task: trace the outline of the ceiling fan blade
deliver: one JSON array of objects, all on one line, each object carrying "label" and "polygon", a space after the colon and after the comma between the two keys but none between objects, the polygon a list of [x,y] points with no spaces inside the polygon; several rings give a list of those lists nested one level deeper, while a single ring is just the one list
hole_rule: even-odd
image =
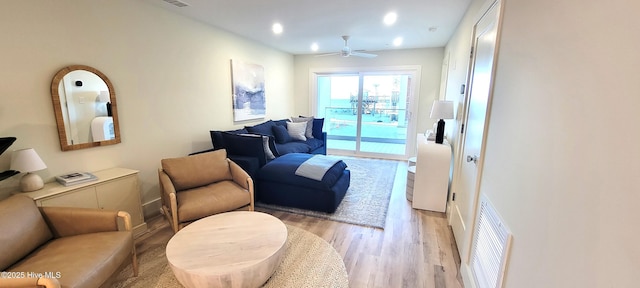
[{"label": "ceiling fan blade", "polygon": [[321,54],[315,55],[315,57],[319,57],[337,55],[344,57],[354,56],[366,58],[373,58],[377,57],[377,54],[363,53],[366,50],[351,50],[349,46],[348,45],[349,36],[345,35],[346,36],[342,36],[342,37],[344,41],[344,46],[341,51],[332,53]]},{"label": "ceiling fan blade", "polygon": [[374,58],[378,56],[375,54],[366,53],[354,51],[349,55],[360,57],[367,58]]},{"label": "ceiling fan blade", "polygon": [[332,53],[318,54],[314,56],[316,57],[321,57],[328,56],[339,55],[342,53],[338,52],[334,52]]}]

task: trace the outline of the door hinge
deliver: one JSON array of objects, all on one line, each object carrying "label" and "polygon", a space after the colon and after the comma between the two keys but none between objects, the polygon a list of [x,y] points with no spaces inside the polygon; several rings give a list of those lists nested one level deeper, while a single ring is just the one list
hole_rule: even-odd
[{"label": "door hinge", "polygon": [[463,134],[464,132],[464,122],[461,126],[461,132],[459,133]]},{"label": "door hinge", "polygon": [[474,47],[472,45],[470,53],[470,58],[474,58],[473,57],[474,53],[473,55],[474,51]]},{"label": "door hinge", "polygon": [[455,201],[456,195],[456,193],[453,193],[452,196],[452,201]]}]

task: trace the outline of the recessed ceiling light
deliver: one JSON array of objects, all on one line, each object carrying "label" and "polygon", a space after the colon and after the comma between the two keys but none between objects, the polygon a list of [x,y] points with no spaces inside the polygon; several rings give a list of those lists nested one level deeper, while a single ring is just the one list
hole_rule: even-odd
[{"label": "recessed ceiling light", "polygon": [[398,46],[402,45],[403,41],[403,38],[402,37],[398,37],[393,40],[393,44],[394,46]]},{"label": "recessed ceiling light", "polygon": [[312,51],[316,51],[320,48],[319,47],[317,43],[313,43],[310,48],[311,48]]},{"label": "recessed ceiling light", "polygon": [[384,23],[388,26],[392,25],[396,22],[397,18],[397,14],[394,12],[388,12],[384,17]]},{"label": "recessed ceiling light", "polygon": [[281,34],[283,31],[283,26],[279,23],[274,23],[272,27],[272,30],[274,34]]}]

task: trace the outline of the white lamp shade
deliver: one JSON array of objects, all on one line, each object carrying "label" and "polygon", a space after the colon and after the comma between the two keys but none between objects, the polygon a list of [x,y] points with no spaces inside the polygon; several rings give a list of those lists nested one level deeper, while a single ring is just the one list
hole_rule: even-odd
[{"label": "white lamp shade", "polygon": [[48,168],[33,148],[26,148],[28,149],[17,150],[13,151],[10,169],[15,170],[22,172],[30,172],[42,170]]},{"label": "white lamp shade", "polygon": [[453,101],[441,101],[437,100],[433,102],[432,110],[431,111],[430,118],[435,119],[452,119],[454,118],[453,109]]}]

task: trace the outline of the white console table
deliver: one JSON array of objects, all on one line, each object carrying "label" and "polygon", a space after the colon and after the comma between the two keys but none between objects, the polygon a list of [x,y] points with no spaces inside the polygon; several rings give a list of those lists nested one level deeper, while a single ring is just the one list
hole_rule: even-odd
[{"label": "white console table", "polygon": [[[84,183],[71,186],[64,186],[56,182],[47,183],[42,189],[33,192],[23,193],[19,193],[31,197],[35,201],[37,206],[77,207],[86,208],[94,208],[115,210],[128,212],[130,214],[132,223],[134,236],[138,236],[147,230],[147,226],[144,221],[141,204],[138,180],[138,171],[124,168],[113,168],[104,170],[92,172],[98,179],[94,181]],[[124,223],[119,223],[119,227],[123,227]]]},{"label": "white console table", "polygon": [[427,138],[422,134],[417,134],[417,157],[415,169],[415,175],[412,208],[441,212],[445,212],[446,208],[448,189],[451,158],[452,153],[449,143],[445,141],[443,144],[437,144],[433,141],[427,141]]}]

